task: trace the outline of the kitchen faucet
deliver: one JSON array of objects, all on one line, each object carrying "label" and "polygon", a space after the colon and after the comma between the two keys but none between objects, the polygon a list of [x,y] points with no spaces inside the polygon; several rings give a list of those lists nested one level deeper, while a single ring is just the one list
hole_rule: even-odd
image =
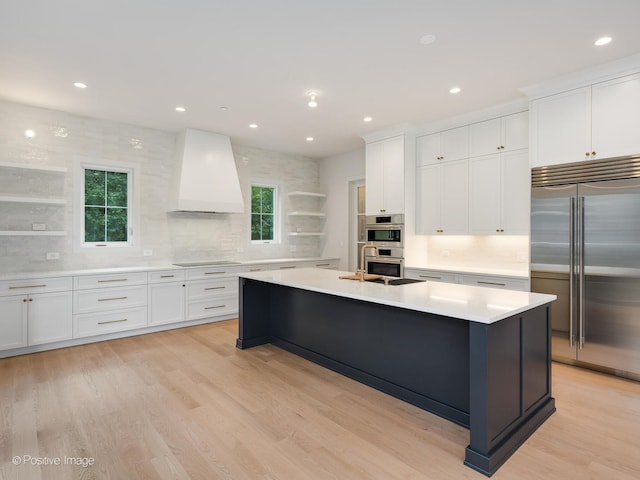
[{"label": "kitchen faucet", "polygon": [[364,259],[365,255],[365,250],[370,248],[373,249],[376,256],[377,257],[379,253],[378,248],[377,246],[373,245],[364,245],[361,250],[360,269],[358,272],[360,277],[359,279],[362,283],[363,282],[365,278],[365,263]]}]

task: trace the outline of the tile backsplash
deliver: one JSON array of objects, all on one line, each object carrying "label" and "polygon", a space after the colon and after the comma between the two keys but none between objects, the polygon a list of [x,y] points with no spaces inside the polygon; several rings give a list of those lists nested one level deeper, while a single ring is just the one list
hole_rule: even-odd
[{"label": "tile backsplash", "polygon": [[[0,230],[31,230],[33,223],[45,223],[47,230],[64,230],[67,234],[59,236],[0,236],[0,273],[12,273],[72,269],[157,265],[181,261],[194,261],[212,259],[254,259],[319,256],[322,249],[322,237],[291,237],[287,233],[298,230],[322,230],[324,226],[319,219],[291,217],[287,214],[300,207],[287,194],[293,191],[319,191],[319,166],[317,161],[309,158],[237,145],[232,145],[246,208],[250,205],[249,197],[251,181],[272,181],[280,184],[282,211],[282,240],[279,244],[259,245],[250,243],[250,217],[248,213],[230,214],[168,213],[168,193],[174,172],[176,133],[158,130],[7,102],[0,102],[0,163],[11,163],[66,167],[67,173],[53,173],[0,167],[0,195],[15,195],[64,199],[67,203],[60,205],[46,205],[0,202]],[[88,157],[101,160],[137,163],[140,167],[140,198],[141,230],[135,249],[74,249],[74,218],[74,202],[78,186],[74,184],[74,164],[77,157]],[[46,260],[46,252],[57,252],[61,257],[56,260]],[[29,140],[24,135],[25,129],[33,129],[37,135]],[[153,256],[143,256],[143,250],[152,250]]]}]

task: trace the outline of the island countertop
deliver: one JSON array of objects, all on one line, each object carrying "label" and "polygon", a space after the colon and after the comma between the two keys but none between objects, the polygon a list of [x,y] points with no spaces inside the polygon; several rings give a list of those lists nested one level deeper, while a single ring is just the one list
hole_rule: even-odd
[{"label": "island countertop", "polygon": [[309,268],[298,269],[241,273],[240,277],[332,295],[450,317],[487,324],[493,323],[550,302],[556,299],[556,295],[551,295],[491,288],[428,281],[402,285],[387,285],[371,282],[362,282],[339,278],[339,276],[354,274],[350,272]]}]

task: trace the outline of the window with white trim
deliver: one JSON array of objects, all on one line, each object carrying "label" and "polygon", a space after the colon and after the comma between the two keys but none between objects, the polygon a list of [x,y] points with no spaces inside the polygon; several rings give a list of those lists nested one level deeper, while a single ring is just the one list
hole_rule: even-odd
[{"label": "window with white trim", "polygon": [[251,241],[255,243],[276,243],[279,241],[278,194],[278,187],[274,185],[252,184],[251,187]]},{"label": "window with white trim", "polygon": [[81,206],[80,225],[81,245],[86,247],[99,246],[131,246],[133,242],[133,178],[134,168],[82,164],[81,169]]}]

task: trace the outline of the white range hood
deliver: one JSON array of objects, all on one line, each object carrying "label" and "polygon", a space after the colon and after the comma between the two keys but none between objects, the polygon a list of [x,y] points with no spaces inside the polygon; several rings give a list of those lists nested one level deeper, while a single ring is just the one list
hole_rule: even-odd
[{"label": "white range hood", "polygon": [[229,137],[215,133],[192,129],[187,129],[179,135],[177,143],[177,169],[174,178],[174,182],[172,211],[220,213],[240,213],[244,211],[244,206],[237,171]]}]

